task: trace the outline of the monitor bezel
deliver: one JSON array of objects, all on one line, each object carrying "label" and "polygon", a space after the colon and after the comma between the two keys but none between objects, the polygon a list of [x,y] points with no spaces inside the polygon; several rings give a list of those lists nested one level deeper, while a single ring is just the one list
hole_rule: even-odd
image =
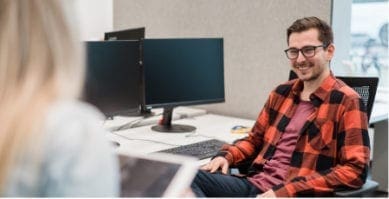
[{"label": "monitor bezel", "polygon": [[[125,40],[141,40],[145,38],[145,27],[139,27],[137,28],[132,28],[119,30],[107,32],[104,33],[104,40],[107,41]],[[108,35],[113,35],[118,34],[120,35],[124,33],[134,33],[134,32],[141,35],[140,37],[133,37],[121,38],[109,39],[111,37]]]},{"label": "monitor bezel", "polygon": [[[138,71],[140,76],[138,78],[140,82],[139,83],[138,87],[139,91],[137,92],[136,93],[138,97],[138,106],[136,107],[129,107],[116,110],[109,110],[111,111],[104,110],[100,107],[97,106],[99,105],[93,105],[95,106],[108,118],[112,118],[115,116],[128,116],[137,115],[140,111],[140,107],[143,102],[142,101],[143,97],[141,91],[142,93],[143,86],[141,80],[142,75],[143,73],[141,65],[141,56],[140,51],[138,51],[138,55],[139,59],[137,63],[138,68],[139,66],[139,71]],[[109,45],[115,43],[137,43],[139,47],[142,43],[138,40],[111,40],[107,41],[84,41],[85,47],[87,51],[87,45],[90,44],[94,44]],[[85,60],[86,67],[85,68],[85,82],[83,87],[82,98],[84,100],[89,103],[93,104],[92,102],[88,101],[86,94],[86,83],[87,79],[88,65],[87,60]]]},{"label": "monitor bezel", "polygon": [[[221,63],[223,67],[222,75],[223,83],[223,96],[222,98],[218,98],[202,100],[179,101],[164,103],[153,103],[147,104],[146,97],[146,84],[144,81],[143,87],[144,91],[143,89],[144,95],[141,97],[145,98],[143,100],[146,108],[148,109],[159,108],[166,108],[164,107],[171,108],[181,106],[201,105],[208,104],[221,103],[225,102],[225,82],[224,55],[224,38],[220,37],[209,37],[205,38],[206,37],[202,38],[149,38],[145,39],[141,41],[143,47],[144,49],[144,44],[145,40],[200,40],[205,39],[210,40],[212,39],[221,40],[221,59],[222,57]],[[143,69],[142,75],[143,75],[142,79],[146,81],[145,73]],[[148,66],[144,66],[144,61],[142,67],[146,67]],[[144,52],[142,52],[142,55],[144,55]]]}]

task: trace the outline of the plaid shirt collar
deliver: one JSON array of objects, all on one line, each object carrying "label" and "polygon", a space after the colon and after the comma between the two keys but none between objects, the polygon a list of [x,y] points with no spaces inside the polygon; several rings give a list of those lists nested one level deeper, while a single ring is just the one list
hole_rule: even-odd
[{"label": "plaid shirt collar", "polygon": [[[336,79],[332,72],[333,71],[331,71],[329,76],[325,78],[320,87],[315,90],[310,96],[310,100],[313,104],[315,107],[319,107],[327,97],[332,89],[334,84],[336,83]],[[299,99],[300,93],[302,92],[303,88],[303,81],[299,79],[292,85],[292,94],[294,99]]]}]

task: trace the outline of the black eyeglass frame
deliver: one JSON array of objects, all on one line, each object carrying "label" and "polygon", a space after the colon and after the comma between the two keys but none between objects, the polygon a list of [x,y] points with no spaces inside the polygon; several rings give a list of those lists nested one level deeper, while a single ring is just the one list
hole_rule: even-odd
[{"label": "black eyeglass frame", "polygon": [[[313,46],[304,46],[304,47],[300,49],[296,48],[289,48],[284,50],[285,54],[286,54],[287,58],[293,60],[293,59],[297,59],[299,55],[299,53],[300,51],[305,58],[310,58],[315,56],[316,54],[316,49],[320,47],[324,47],[322,48],[325,49],[330,45],[328,44],[321,44],[323,45]],[[310,56],[306,56],[304,52],[305,51],[303,50],[308,48],[313,48],[313,54]],[[288,52],[289,51],[291,50],[297,50],[297,56],[292,58],[289,57]]]}]

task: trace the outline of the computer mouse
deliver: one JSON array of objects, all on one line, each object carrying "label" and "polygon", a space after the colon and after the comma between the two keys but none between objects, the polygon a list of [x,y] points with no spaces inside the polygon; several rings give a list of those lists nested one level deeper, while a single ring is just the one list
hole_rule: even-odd
[{"label": "computer mouse", "polygon": [[234,134],[246,134],[250,132],[251,130],[251,128],[249,127],[244,126],[240,125],[238,125],[231,128],[231,133]]},{"label": "computer mouse", "polygon": [[116,147],[119,147],[120,145],[120,143],[115,141],[111,141],[111,144]]}]

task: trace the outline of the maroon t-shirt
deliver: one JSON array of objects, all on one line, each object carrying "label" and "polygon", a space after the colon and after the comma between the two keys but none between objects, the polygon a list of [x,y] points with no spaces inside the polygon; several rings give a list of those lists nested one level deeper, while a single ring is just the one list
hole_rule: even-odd
[{"label": "maroon t-shirt", "polygon": [[266,161],[263,168],[263,172],[257,174],[247,179],[254,184],[258,188],[264,192],[270,189],[274,186],[284,182],[290,163],[291,157],[296,145],[300,130],[301,130],[309,115],[314,112],[314,107],[311,102],[307,101],[300,101],[295,113],[285,130],[277,144],[277,148],[271,160]]}]

